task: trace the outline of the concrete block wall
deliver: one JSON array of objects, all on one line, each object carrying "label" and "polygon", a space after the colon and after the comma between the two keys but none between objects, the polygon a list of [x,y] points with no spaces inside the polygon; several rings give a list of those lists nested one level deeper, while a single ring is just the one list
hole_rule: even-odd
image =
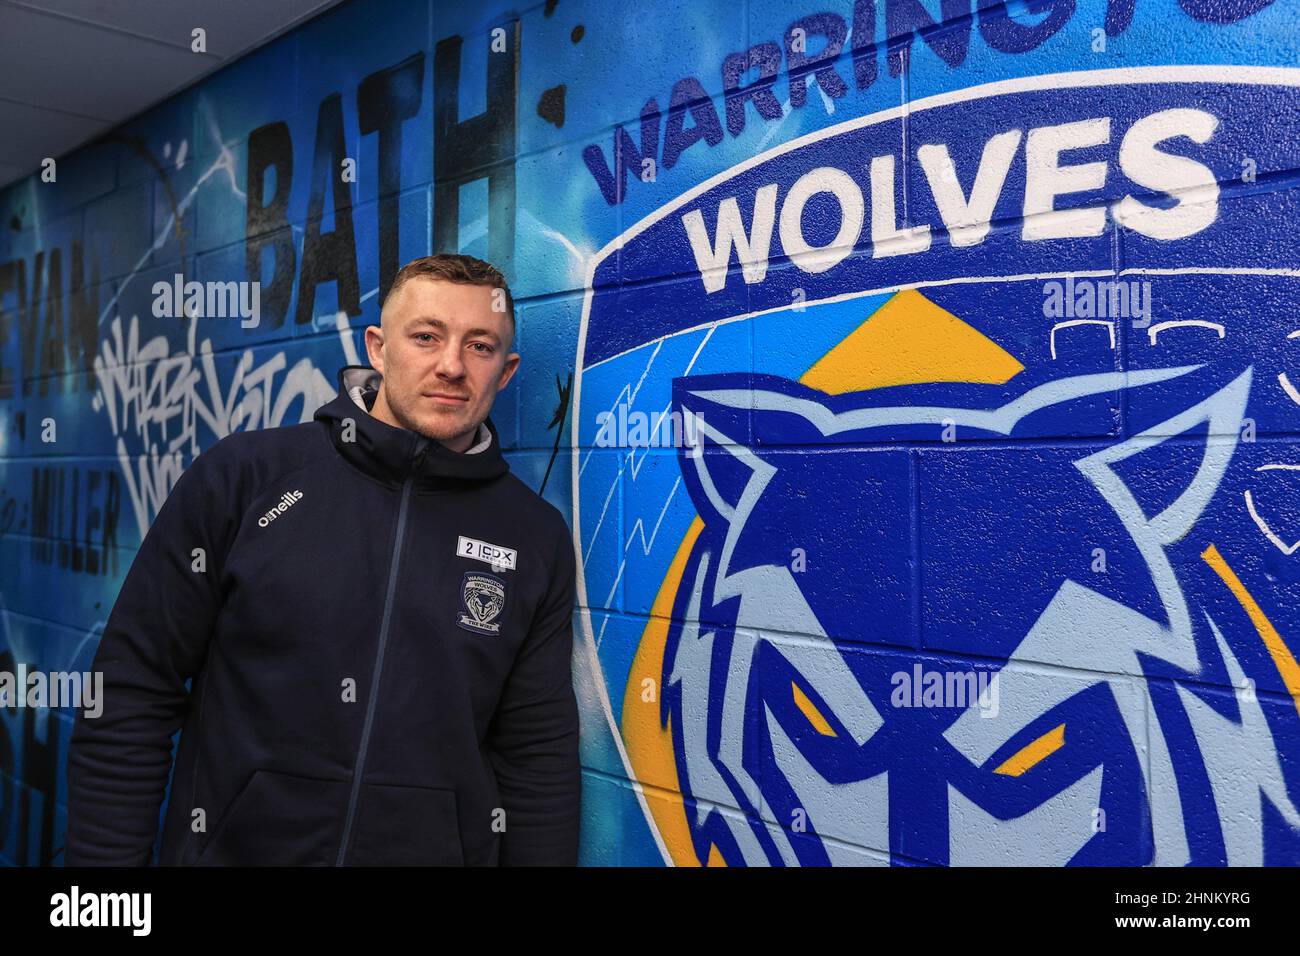
[{"label": "concrete block wall", "polygon": [[[501,266],[518,302],[522,368],[493,411],[515,472],[569,515],[581,564],[573,673],[583,711],[584,863],[595,865],[1294,864],[1300,861],[1300,319],[1297,7],[1288,0],[551,1],[535,6],[353,0],[268,45],[0,195],[0,670],[86,671],[134,551],[182,469],[228,432],[301,422],[333,395],[338,367],[365,360],[361,342],[398,265],[432,251],[465,251]],[[0,708],[0,860],[20,865],[61,863],[69,710]],[[261,283],[258,320],[159,316],[158,289],[181,281]]]}]

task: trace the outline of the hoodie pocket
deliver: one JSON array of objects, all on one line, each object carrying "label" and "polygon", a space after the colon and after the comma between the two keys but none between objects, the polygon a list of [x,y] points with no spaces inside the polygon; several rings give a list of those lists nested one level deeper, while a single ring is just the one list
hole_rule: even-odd
[{"label": "hoodie pocket", "polygon": [[374,866],[432,865],[455,866],[464,865],[455,790],[448,789],[372,784],[364,784],[361,788],[351,847],[346,860],[349,865]]},{"label": "hoodie pocket", "polygon": [[234,798],[204,845],[194,865],[261,865],[316,866],[332,864],[337,850],[348,792],[348,783],[306,777],[258,768]]}]

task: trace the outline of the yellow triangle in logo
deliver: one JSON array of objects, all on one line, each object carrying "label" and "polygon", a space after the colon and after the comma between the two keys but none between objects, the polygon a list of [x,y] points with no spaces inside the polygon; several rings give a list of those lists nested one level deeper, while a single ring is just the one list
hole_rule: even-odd
[{"label": "yellow triangle in logo", "polygon": [[967,382],[1003,384],[1025,367],[990,338],[913,289],[897,292],[870,317],[823,356],[799,379],[802,383],[832,395],[896,385],[932,382]]}]

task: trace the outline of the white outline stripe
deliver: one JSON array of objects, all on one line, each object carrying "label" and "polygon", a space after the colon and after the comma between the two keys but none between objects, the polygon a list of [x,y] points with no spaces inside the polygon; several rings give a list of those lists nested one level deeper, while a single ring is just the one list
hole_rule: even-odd
[{"label": "white outline stripe", "polygon": [[[1242,267],[1205,266],[1201,267],[1162,268],[1132,267],[1117,272],[1112,269],[983,276],[964,276],[938,280],[927,280],[892,285],[797,303],[804,309],[814,306],[830,304],[905,290],[980,283],[1029,281],[1068,278],[1100,278],[1130,275],[1256,275],[1300,277],[1300,268]],[[642,349],[651,344],[657,344],[681,334],[793,309],[795,304],[791,303],[721,319],[707,321],[699,325],[681,329],[641,343],[629,349],[588,364],[584,370],[589,370]]]}]

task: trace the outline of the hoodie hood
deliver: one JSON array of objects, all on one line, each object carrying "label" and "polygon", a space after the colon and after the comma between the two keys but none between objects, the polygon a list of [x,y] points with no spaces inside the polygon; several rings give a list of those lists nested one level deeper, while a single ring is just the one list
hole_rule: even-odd
[{"label": "hoodie hood", "polygon": [[387,482],[401,482],[414,474],[418,486],[430,487],[458,481],[479,482],[492,480],[507,472],[508,465],[501,453],[498,433],[490,417],[480,424],[473,444],[464,452],[456,452],[439,442],[408,429],[390,425],[374,417],[370,412],[383,376],[371,367],[347,365],[338,370],[338,396],[315,411],[313,418],[328,425],[331,440],[338,452],[358,468]]}]

